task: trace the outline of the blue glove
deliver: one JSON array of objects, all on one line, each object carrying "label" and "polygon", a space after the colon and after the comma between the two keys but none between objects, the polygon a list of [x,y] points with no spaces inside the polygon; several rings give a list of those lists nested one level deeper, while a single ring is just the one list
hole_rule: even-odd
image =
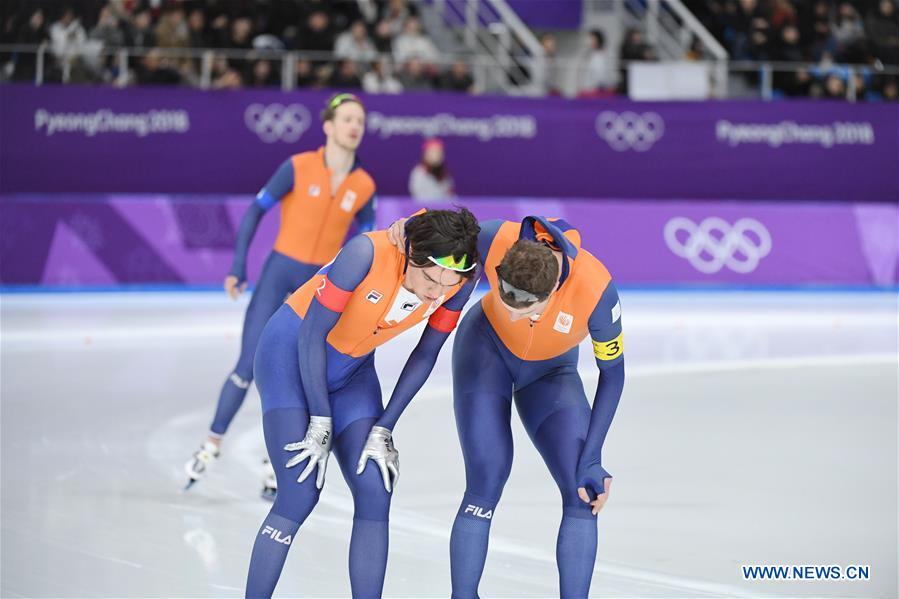
[{"label": "blue glove", "polygon": [[594,459],[585,459],[583,456],[579,461],[576,473],[576,479],[578,488],[584,487],[592,500],[605,492],[605,486],[604,479],[613,477],[603,467],[600,462],[600,458]]}]

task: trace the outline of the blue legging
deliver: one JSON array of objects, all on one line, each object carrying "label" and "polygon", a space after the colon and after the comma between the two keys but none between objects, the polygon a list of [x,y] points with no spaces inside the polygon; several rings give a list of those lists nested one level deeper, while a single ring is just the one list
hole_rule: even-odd
[{"label": "blue legging", "polygon": [[250,384],[253,379],[253,360],[259,338],[266,323],[272,315],[284,302],[287,296],[307,281],[319,270],[321,266],[299,262],[273,250],[266,261],[260,278],[254,290],[245,315],[240,352],[237,363],[222,386],[214,418],[210,430],[217,435],[224,435],[243,402]]},{"label": "blue legging", "polygon": [[454,524],[451,541],[451,565],[454,597],[475,597],[486,557],[489,528],[511,469],[513,454],[513,444],[510,419],[513,399],[525,429],[545,462],[561,493],[563,515],[557,545],[561,597],[587,597],[596,549],[596,520],[589,507],[578,498],[575,471],[590,421],[590,409],[577,369],[577,347],[556,359],[530,362],[518,359],[502,345],[485,316],[480,304],[476,304],[463,319],[456,336],[453,349],[454,408],[466,473],[466,490]]},{"label": "blue legging", "polygon": [[[283,542],[289,536],[293,538],[318,501],[321,492],[315,486],[315,472],[301,484],[296,481],[306,462],[288,470],[284,465],[296,452],[284,451],[284,445],[301,440],[305,435],[309,417],[299,369],[297,340],[302,320],[288,305],[284,305],[272,317],[261,336],[255,362],[255,373],[263,410],[263,423],[266,445],[278,481],[278,494],[256,538],[252,555],[246,593],[248,597],[270,597],[280,576],[290,545]],[[349,559],[350,577],[353,597],[380,597],[387,558],[389,509],[391,496],[384,488],[380,472],[376,465],[369,462],[361,475],[356,475],[356,465],[370,429],[383,412],[380,387],[374,367],[373,353],[338,369],[330,369],[328,385],[334,431],[334,454],[354,499],[354,517]]]}]

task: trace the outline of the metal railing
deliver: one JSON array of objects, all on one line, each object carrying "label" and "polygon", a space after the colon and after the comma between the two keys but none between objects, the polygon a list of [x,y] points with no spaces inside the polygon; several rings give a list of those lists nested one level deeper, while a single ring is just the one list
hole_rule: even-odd
[{"label": "metal railing", "polygon": [[[297,88],[297,66],[302,60],[317,64],[332,63],[340,60],[331,53],[291,51],[259,50],[169,48],[106,48],[85,53],[73,52],[61,58],[52,55],[47,44],[37,45],[0,45],[0,80],[23,81],[21,72],[17,72],[16,67],[27,63],[27,80],[39,85],[51,80],[51,70],[56,74],[52,80],[67,83],[76,81],[73,75],[76,69],[89,67],[77,66],[79,60],[102,67],[103,76],[93,80],[119,86],[135,85],[133,60],[153,55],[164,61],[180,65],[185,72],[192,71],[192,77],[184,77],[184,83],[204,89],[213,88],[215,63],[222,58],[233,61],[249,61],[266,60],[277,66],[278,82],[284,91]],[[841,80],[844,98],[849,101],[861,100],[888,78],[899,80],[899,66],[848,64],[832,64],[732,61],[726,63],[729,85],[722,95],[715,83],[720,80],[721,61],[696,61],[707,68],[709,79],[710,97],[727,98],[754,98],[771,101],[790,94],[790,89],[782,89],[784,81],[792,75],[811,83],[810,88],[825,85],[831,76]],[[495,68],[495,58],[487,55],[442,54],[436,63],[441,69],[461,58],[469,64],[476,83],[488,79],[487,72]],[[518,95],[531,92],[532,81],[524,73],[511,84],[509,93]],[[584,68],[579,57],[557,60],[556,68],[567,70]],[[618,69],[621,82],[626,82],[628,68],[632,63],[621,61]],[[833,90],[825,90],[825,96],[833,97]]]},{"label": "metal railing", "polygon": [[[34,76],[27,78],[39,86],[49,81],[51,68],[56,70],[56,82],[73,83],[73,73],[77,68],[86,69],[93,78],[90,83],[104,82],[122,86],[133,84],[132,78],[136,69],[131,59],[145,59],[152,55],[169,65],[176,63],[185,69],[181,73],[191,70],[194,77],[189,77],[186,83],[203,89],[212,88],[215,61],[222,59],[234,62],[250,63],[261,60],[278,63],[281,89],[288,90],[296,88],[297,67],[300,62],[307,61],[315,65],[338,64],[345,59],[329,52],[258,49],[130,47],[73,49],[64,56],[55,56],[46,42],[40,45],[0,44],[0,81],[23,80],[15,70],[23,58],[34,56]],[[465,54],[452,54],[442,53],[433,64],[440,69],[446,69],[460,58],[466,62],[476,83],[484,77],[477,72],[493,65],[489,57]],[[366,62],[353,61],[360,65],[357,74],[361,77],[371,66]],[[110,71],[115,73],[111,81],[101,75]],[[395,68],[391,74],[395,77],[400,74]]]},{"label": "metal railing", "polygon": [[686,55],[695,39],[703,50],[704,59],[715,62],[715,70],[712,82],[717,96],[725,96],[728,84],[726,64],[729,58],[728,52],[680,0],[626,0],[621,3],[624,10],[618,12],[620,18],[628,14],[631,25],[645,28],[648,40],[659,52],[662,59],[675,60]]},{"label": "metal railing", "polygon": [[434,0],[432,4],[446,28],[455,34],[456,39],[474,55],[481,57],[492,67],[485,71],[487,78],[484,88],[512,93],[526,85],[521,64],[543,59],[543,49],[536,37],[504,0]]}]

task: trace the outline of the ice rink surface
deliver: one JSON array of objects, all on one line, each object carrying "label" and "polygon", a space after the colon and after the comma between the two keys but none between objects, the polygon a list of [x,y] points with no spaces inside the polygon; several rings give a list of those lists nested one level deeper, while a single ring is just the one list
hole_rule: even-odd
[{"label": "ice rink surface", "polygon": [[[892,293],[691,292],[667,293],[626,290],[622,294],[628,382],[604,450],[604,464],[615,477],[610,499],[599,519],[599,549],[591,597],[796,596],[897,597],[897,296]],[[245,299],[235,304],[216,292],[1,295],[2,561],[2,597],[224,597],[241,596],[254,537],[269,505],[259,498],[263,449],[258,397],[253,389],[224,442],[222,457],[206,479],[184,494],[183,464],[204,438],[221,384],[235,359]],[[404,468],[391,513],[390,558],[385,589],[386,597],[449,597],[448,537],[464,481],[452,410],[449,345],[429,381],[398,424],[395,437]],[[516,454],[513,471],[493,523],[489,557],[480,592],[486,597],[558,597],[554,552],[561,507],[556,487],[519,423],[514,423]],[[295,540],[276,596],[332,597],[349,595],[346,559],[353,506],[349,493],[333,460],[321,502]],[[870,581],[745,581],[740,564],[870,564]],[[418,334],[412,333],[377,351],[377,366],[387,395]],[[588,396],[593,397],[597,375],[590,350],[582,348],[581,370]]]}]

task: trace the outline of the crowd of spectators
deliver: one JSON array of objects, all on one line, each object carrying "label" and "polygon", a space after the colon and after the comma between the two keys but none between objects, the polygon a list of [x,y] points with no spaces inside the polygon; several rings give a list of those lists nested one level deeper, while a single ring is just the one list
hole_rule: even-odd
[{"label": "crowd of spectators", "polygon": [[[831,98],[844,98],[853,77],[857,98],[896,100],[899,89],[899,77],[879,74],[881,67],[899,67],[899,3],[895,0],[686,0],[687,6],[727,49],[732,60],[746,61],[793,62],[815,63],[817,67],[792,71],[774,70],[775,93],[786,96],[809,96]],[[845,64],[862,65],[856,69],[846,69]]]},{"label": "crowd of spectators", "polygon": [[[776,97],[806,97],[845,99],[853,86],[856,99],[899,101],[899,75],[883,71],[899,67],[899,0],[687,0],[686,4],[728,51],[731,60],[773,63],[773,90]],[[576,68],[576,95],[580,98],[598,98],[627,93],[627,63],[631,61],[657,61],[660,56],[640,27],[625,30],[616,54],[609,49],[603,30],[591,30],[584,33],[583,50],[573,63],[557,56],[557,41],[554,33],[544,33],[540,38],[544,56],[528,62],[530,84],[540,94],[561,95],[566,69]],[[758,67],[747,67],[732,74],[744,77],[751,86],[761,87],[761,73]],[[698,39],[694,39],[681,59],[700,60],[709,58]],[[793,67],[779,63],[803,63]]]},{"label": "crowd of spectators", "polygon": [[[213,49],[210,86],[217,88],[268,87],[282,85],[282,50],[297,51],[295,87],[336,87],[382,93],[437,89],[474,94],[475,86],[469,63],[461,58],[447,63],[424,31],[415,4],[404,0],[282,0],[266,2],[219,0],[87,0],[65,3],[54,0],[3,0],[7,5],[0,31],[0,44],[38,45],[47,42],[51,59],[45,65],[44,80],[96,83],[175,85],[200,85],[202,73],[202,50]],[[16,52],[0,56],[4,78],[33,81],[37,67],[34,53]],[[133,48],[126,70],[116,56],[117,48]]]},{"label": "crowd of spectators", "polygon": [[[438,90],[473,93],[477,91],[469,62],[463,59],[447,60],[423,29],[418,8],[413,0],[80,0],[68,3],[58,0],[4,0],[0,44],[48,45],[43,81],[198,86],[203,80],[203,52],[210,48],[207,83],[214,88],[275,87],[291,75],[294,87],[360,89],[373,93]],[[732,60],[807,63],[816,67],[774,71],[773,86],[777,95],[843,98],[852,86],[858,99],[899,99],[899,76],[881,73],[882,66],[899,67],[899,0],[685,0],[688,7],[728,50]],[[585,31],[585,49],[576,62],[578,97],[599,97],[626,93],[627,76],[607,46],[602,30]],[[538,95],[561,95],[570,59],[558,57],[556,36],[547,32],[541,36],[542,56],[514,55],[510,82]],[[33,80],[37,69],[36,54],[25,52],[0,53],[0,79]],[[660,58],[639,27],[625,31],[616,57],[623,61],[651,61]],[[697,39],[683,58],[697,60],[706,58]],[[283,50],[298,52],[294,69],[283,69]],[[126,64],[115,55],[117,48],[131,48]],[[757,84],[760,73],[749,70],[744,77]]]},{"label": "crowd of spectators", "polygon": [[[772,87],[776,97],[808,96],[821,98],[842,99],[847,97],[850,86],[854,87],[856,98],[862,100],[899,100],[899,77],[891,73],[883,74],[884,68],[899,68],[899,0],[687,0],[685,4],[728,51],[731,61],[772,62]],[[587,31],[585,52],[582,56],[578,80],[578,97],[601,97],[617,93],[627,93],[626,68],[618,69],[607,47],[603,31]],[[625,31],[618,53],[620,61],[654,61],[660,58],[639,27]],[[693,40],[682,59],[701,60],[709,58],[698,39]],[[755,86],[760,84],[761,73],[757,67],[733,72]],[[791,67],[782,63],[801,63],[806,66]]]}]

